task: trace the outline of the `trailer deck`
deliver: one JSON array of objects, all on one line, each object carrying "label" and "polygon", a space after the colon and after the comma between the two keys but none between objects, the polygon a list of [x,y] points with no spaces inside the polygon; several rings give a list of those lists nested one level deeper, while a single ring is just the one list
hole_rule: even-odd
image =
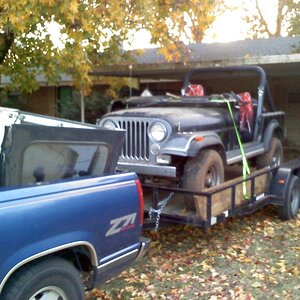
[{"label": "trailer deck", "polygon": [[[283,219],[290,219],[295,217],[299,209],[300,197],[300,158],[298,158],[287,162],[277,167],[267,168],[255,171],[244,180],[243,177],[240,177],[228,180],[217,186],[198,192],[173,187],[151,184],[142,184],[146,192],[145,199],[145,210],[149,217],[148,222],[154,224],[157,230],[160,221],[194,225],[206,229],[217,223],[224,222],[227,217],[241,216],[252,213],[262,208],[267,205],[273,205],[278,206],[279,216]],[[183,198],[187,195],[193,195],[195,203],[195,209],[190,209],[184,206]]]}]

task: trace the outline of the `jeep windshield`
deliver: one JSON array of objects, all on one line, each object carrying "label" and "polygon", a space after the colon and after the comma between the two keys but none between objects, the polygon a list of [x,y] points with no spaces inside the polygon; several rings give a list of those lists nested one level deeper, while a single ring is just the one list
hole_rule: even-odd
[{"label": "jeep windshield", "polygon": [[235,100],[228,94],[218,94],[220,95],[200,96],[183,96],[169,95],[163,96],[141,97],[132,97],[126,100],[117,100],[112,103],[109,111],[113,111],[121,109],[144,107],[167,107],[171,106],[184,107],[192,105],[207,106],[219,106],[224,104],[224,103],[217,102],[213,100],[225,100],[223,99]]}]

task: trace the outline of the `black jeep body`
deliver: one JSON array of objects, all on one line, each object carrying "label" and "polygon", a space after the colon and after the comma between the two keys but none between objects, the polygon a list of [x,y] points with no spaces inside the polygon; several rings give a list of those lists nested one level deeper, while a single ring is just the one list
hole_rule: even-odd
[{"label": "black jeep body", "polygon": [[[133,97],[123,101],[114,103],[110,112],[103,116],[98,124],[105,127],[126,130],[126,138],[118,164],[118,168],[137,172],[141,178],[172,178],[183,187],[198,191],[220,183],[224,180],[224,166],[242,162],[243,158],[242,152],[244,151],[246,157],[253,162],[260,168],[269,165],[280,164],[283,158],[282,143],[285,135],[284,124],[284,113],[275,109],[272,97],[267,82],[266,75],[263,69],[257,66],[235,66],[231,67],[198,69],[191,70],[184,79],[181,96],[172,95],[145,97]],[[215,73],[225,73],[227,77],[245,72],[257,77],[256,95],[252,95],[253,119],[246,130],[240,126],[240,115],[241,99],[237,94],[244,91],[237,90],[235,93],[229,90],[214,95],[188,96],[185,93],[191,82],[197,80],[197,75],[210,76]],[[241,140],[243,151],[237,137]],[[116,106],[119,110],[114,110]]]}]

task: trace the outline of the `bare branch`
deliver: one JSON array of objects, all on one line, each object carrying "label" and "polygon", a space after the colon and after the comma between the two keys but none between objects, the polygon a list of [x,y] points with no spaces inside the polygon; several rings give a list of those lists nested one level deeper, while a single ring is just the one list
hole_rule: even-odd
[{"label": "bare branch", "polygon": [[272,34],[269,29],[268,25],[265,19],[259,6],[258,0],[255,0],[256,6],[257,11],[259,15],[259,20],[262,25],[265,29],[265,30],[269,36],[272,36]]},{"label": "bare branch", "polygon": [[283,18],[284,18],[283,13],[283,9],[287,2],[286,0],[279,0],[278,3],[277,14],[276,25],[276,29],[274,35],[275,36],[280,36],[281,34],[281,29]]}]

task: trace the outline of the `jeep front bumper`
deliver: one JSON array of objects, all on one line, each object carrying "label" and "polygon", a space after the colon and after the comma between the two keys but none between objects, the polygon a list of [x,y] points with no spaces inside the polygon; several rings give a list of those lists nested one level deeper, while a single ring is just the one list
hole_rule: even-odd
[{"label": "jeep front bumper", "polygon": [[158,176],[167,177],[171,177],[175,178],[176,176],[176,167],[172,166],[155,164],[145,163],[136,163],[118,162],[117,167],[118,170],[136,172],[134,173],[145,175]]}]

